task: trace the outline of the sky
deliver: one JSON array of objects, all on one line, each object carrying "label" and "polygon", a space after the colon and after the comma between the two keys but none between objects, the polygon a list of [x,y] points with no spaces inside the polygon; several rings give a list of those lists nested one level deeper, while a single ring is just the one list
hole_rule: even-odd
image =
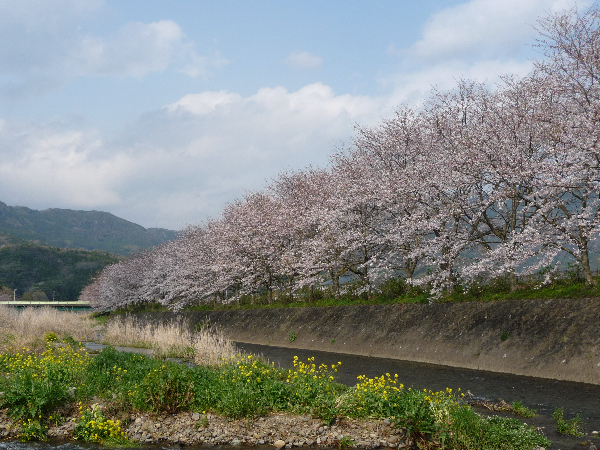
[{"label": "sky", "polygon": [[355,125],[375,126],[401,105],[417,106],[431,95],[432,89],[451,90],[459,79],[473,79],[494,86],[504,74],[526,75],[541,56],[535,46],[537,19],[574,6],[580,12],[593,5],[593,0],[304,0],[300,1],[276,0],[0,0],[0,201],[12,206],[106,211],[146,227],[160,227],[178,230],[219,216],[225,205],[248,192],[261,189],[280,172],[327,165],[331,154],[351,142]]}]

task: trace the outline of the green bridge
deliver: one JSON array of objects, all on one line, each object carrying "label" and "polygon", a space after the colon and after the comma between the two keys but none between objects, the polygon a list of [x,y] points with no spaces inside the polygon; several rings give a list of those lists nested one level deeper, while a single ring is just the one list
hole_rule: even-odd
[{"label": "green bridge", "polygon": [[88,310],[92,308],[88,302],[76,301],[24,301],[17,300],[13,301],[0,301],[0,305],[1,305],[19,308],[32,307],[37,308],[47,306],[63,310],[77,310],[81,311]]}]

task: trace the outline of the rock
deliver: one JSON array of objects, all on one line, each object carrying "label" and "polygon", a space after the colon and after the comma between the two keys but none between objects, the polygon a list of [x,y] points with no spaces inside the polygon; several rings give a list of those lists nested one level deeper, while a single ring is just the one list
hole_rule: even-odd
[{"label": "rock", "polygon": [[398,437],[394,435],[387,437],[387,442],[391,444],[394,444],[398,442]]},{"label": "rock", "polygon": [[286,444],[284,440],[278,439],[280,440],[276,440],[274,443],[275,448],[279,448],[277,449],[283,448]]},{"label": "rock", "polygon": [[198,413],[194,413],[192,414],[192,418],[194,421],[198,421],[200,418],[200,414]]},{"label": "rock", "polygon": [[237,446],[241,445],[241,440],[239,439],[234,439],[231,441],[231,445],[233,446]]},{"label": "rock", "polygon": [[391,425],[391,421],[388,419],[384,419],[383,422],[384,425],[389,426]]}]

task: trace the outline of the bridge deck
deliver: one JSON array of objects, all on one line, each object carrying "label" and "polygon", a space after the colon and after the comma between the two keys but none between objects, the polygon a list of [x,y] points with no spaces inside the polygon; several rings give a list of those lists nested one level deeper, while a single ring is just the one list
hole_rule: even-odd
[{"label": "bridge deck", "polygon": [[61,308],[78,308],[82,309],[87,308],[91,308],[91,306],[88,302],[76,301],[18,301],[0,301],[0,305],[10,306],[17,307],[38,307],[47,306]]}]

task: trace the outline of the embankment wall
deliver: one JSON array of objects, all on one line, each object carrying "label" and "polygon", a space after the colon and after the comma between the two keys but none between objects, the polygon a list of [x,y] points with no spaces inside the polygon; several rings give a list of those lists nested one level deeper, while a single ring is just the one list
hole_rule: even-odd
[{"label": "embankment wall", "polygon": [[[182,313],[192,325],[208,322],[219,327],[230,339],[240,342],[380,357],[580,382],[600,384],[600,299],[554,299],[550,300],[528,300],[476,303],[367,305],[189,312]],[[169,320],[177,314],[153,312],[141,315],[150,320]]]}]

